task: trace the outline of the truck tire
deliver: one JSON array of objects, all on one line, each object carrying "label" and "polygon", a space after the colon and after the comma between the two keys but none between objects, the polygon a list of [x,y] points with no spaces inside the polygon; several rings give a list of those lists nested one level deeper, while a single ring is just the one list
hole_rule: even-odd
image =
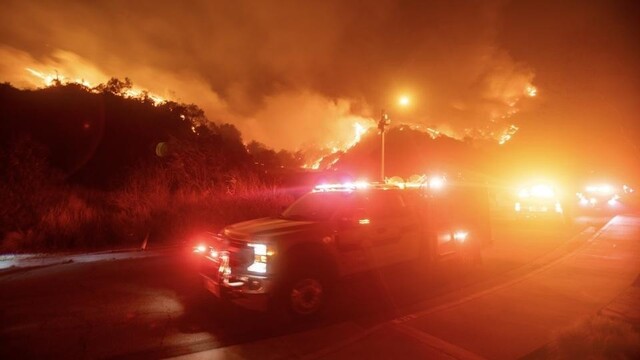
[{"label": "truck tire", "polygon": [[329,292],[327,277],[323,275],[320,271],[311,268],[306,271],[296,271],[283,282],[281,289],[279,298],[281,303],[292,318],[296,320],[310,320],[315,319],[321,315],[325,309]]},{"label": "truck tire", "polygon": [[479,234],[475,237],[471,237],[468,243],[459,245],[458,256],[458,260],[463,268],[470,269],[478,267],[482,264],[482,250],[483,244],[486,240],[484,239],[485,233],[478,229],[478,230],[472,232],[472,234]]}]

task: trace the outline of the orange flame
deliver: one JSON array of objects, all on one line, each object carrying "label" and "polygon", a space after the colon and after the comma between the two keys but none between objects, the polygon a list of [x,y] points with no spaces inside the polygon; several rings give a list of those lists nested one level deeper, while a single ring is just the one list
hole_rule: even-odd
[{"label": "orange flame", "polygon": [[[355,122],[353,125],[354,133],[352,140],[348,142],[345,146],[341,147],[332,147],[329,153],[310,163],[303,165],[303,168],[313,169],[315,170],[320,169],[321,164],[325,159],[342,151],[346,151],[352,148],[361,141],[362,137],[368,130],[374,126],[373,123],[365,125],[359,122]],[[327,165],[327,167],[330,167],[338,161],[338,156]]]},{"label": "orange flame", "polygon": [[499,145],[503,145],[507,142],[512,139],[513,135],[519,130],[519,127],[514,124],[511,124],[503,133],[500,137],[498,141]]},{"label": "orange flame", "polygon": [[[77,84],[88,88],[93,92],[97,92],[95,89],[91,88],[91,84],[83,79],[71,79],[63,75],[57,73],[53,74],[47,74],[37,70],[28,67],[24,69],[35,77],[41,79],[45,87],[49,87],[53,86],[57,83],[66,84]],[[137,88],[133,88],[124,90],[124,96],[128,98],[139,99],[145,95],[156,106],[165,102],[167,100],[155,94],[145,92],[144,90]]]}]

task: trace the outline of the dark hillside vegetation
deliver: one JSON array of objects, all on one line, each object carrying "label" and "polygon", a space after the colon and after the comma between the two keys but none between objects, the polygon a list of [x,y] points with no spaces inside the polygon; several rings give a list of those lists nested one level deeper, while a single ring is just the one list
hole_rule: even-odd
[{"label": "dark hillside vegetation", "polygon": [[[201,230],[213,230],[227,223],[253,217],[276,214],[292,198],[277,186],[280,180],[257,161],[257,154],[250,154],[244,145],[239,131],[232,125],[209,122],[197,106],[168,102],[157,104],[145,94],[137,98],[125,97],[125,91],[131,87],[130,81],[113,80],[92,90],[77,84],[60,84],[39,90],[19,90],[8,84],[0,85],[0,243],[2,251],[92,248],[119,245],[138,245],[145,239],[156,242],[182,240]],[[281,163],[268,164],[281,169]]]},{"label": "dark hillside vegetation", "polygon": [[124,97],[122,92],[131,86],[128,82],[113,80],[107,85],[93,90],[74,84],[60,85],[38,90],[18,90],[7,84],[0,85],[0,145],[5,151],[14,140],[27,137],[51,151],[50,164],[64,173],[70,183],[102,189],[121,186],[137,167],[160,161],[156,149],[159,143],[175,143],[196,142],[215,152],[217,161],[226,169],[247,166],[251,161],[242,143],[239,132],[230,124],[217,125],[207,122],[202,111],[195,106],[168,102],[155,106],[151,99],[144,97],[133,99]]}]

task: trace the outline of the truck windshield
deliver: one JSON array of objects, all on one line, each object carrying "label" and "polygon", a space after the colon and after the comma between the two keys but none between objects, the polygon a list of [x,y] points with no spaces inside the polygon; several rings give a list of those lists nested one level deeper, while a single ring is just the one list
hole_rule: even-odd
[{"label": "truck windshield", "polygon": [[319,221],[325,221],[330,219],[335,212],[346,205],[354,195],[349,192],[313,192],[303,196],[295,202],[287,209],[283,212],[282,217],[286,219],[296,220]]}]

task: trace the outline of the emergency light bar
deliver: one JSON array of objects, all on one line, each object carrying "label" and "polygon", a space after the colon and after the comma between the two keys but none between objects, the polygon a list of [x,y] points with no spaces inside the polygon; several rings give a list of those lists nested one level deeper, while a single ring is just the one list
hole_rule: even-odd
[{"label": "emergency light bar", "polygon": [[350,182],[338,184],[322,184],[318,185],[314,188],[314,192],[331,191],[353,191],[359,189],[365,189],[372,185],[365,181],[359,181],[357,182]]},{"label": "emergency light bar", "polygon": [[416,181],[410,181],[406,182],[400,178],[391,178],[384,182],[372,182],[362,181],[339,183],[326,183],[315,186],[313,190],[315,192],[340,191],[349,191],[362,190],[373,187],[380,188],[389,188],[391,187],[403,189],[410,188],[428,188],[432,190],[440,190],[445,186],[446,178],[442,176],[432,176],[430,177],[422,176]]}]

